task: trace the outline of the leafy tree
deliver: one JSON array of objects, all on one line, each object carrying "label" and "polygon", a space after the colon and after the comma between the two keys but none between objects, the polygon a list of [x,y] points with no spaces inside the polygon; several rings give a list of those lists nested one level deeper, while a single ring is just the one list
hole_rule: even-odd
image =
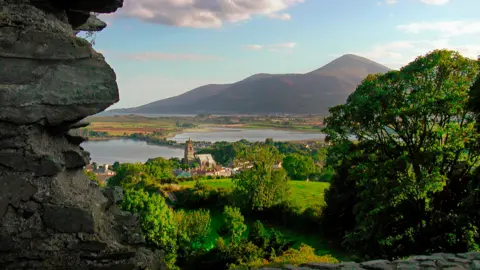
[{"label": "leafy tree", "polygon": [[112,170],[115,171],[117,171],[118,167],[119,169],[120,163],[117,161],[116,160],[112,166]]},{"label": "leafy tree", "polygon": [[181,210],[175,212],[175,218],[177,227],[178,235],[178,241],[179,247],[182,251],[182,255],[186,258],[191,257],[196,255],[196,251],[200,250],[205,247],[209,233],[210,235],[211,228],[211,221],[210,214],[209,210],[202,209],[188,212]]},{"label": "leafy tree", "polygon": [[286,156],[283,160],[283,164],[282,165],[285,169],[288,175],[291,179],[298,180],[307,180],[313,174],[317,171],[317,167],[316,167],[312,158],[308,156],[296,154],[291,154]]},{"label": "leafy tree", "polygon": [[241,213],[239,208],[229,206],[225,206],[223,215],[224,221],[224,226],[229,235],[232,242],[235,243],[239,243],[243,237],[243,235],[247,228],[244,222],[244,218]]},{"label": "leafy tree", "polygon": [[257,220],[253,223],[253,224],[249,231],[249,234],[248,239],[257,246],[263,249],[267,248],[269,244],[269,235],[265,228],[264,227],[261,221]]},{"label": "leafy tree", "polygon": [[168,160],[161,157],[156,157],[158,158],[149,159],[145,164],[146,169],[149,175],[156,179],[167,179],[172,178],[174,177],[173,173],[173,169],[172,162]]},{"label": "leafy tree", "polygon": [[142,190],[137,190],[127,189],[125,193],[124,199],[121,206],[123,210],[139,214],[140,218],[140,223],[146,239],[149,243],[157,246],[165,251],[165,261],[169,269],[174,269],[177,250],[177,230],[175,222],[175,218],[173,210],[167,205],[164,198],[156,194],[150,194]]},{"label": "leafy tree", "polygon": [[135,187],[152,181],[151,176],[147,173],[144,165],[140,163],[131,164],[129,163],[123,163],[125,164],[120,164],[116,171],[116,175],[110,178],[109,177],[108,186],[119,186],[123,188],[123,189],[127,189]]},{"label": "leafy tree", "polygon": [[278,169],[274,169],[274,165],[281,161],[282,157],[274,147],[260,146],[254,146],[243,152],[239,159],[242,162],[249,162],[253,167],[240,173],[233,181],[234,185],[233,192],[238,204],[248,210],[260,210],[274,206],[286,201],[288,197],[289,187],[286,173],[283,168]]},{"label": "leafy tree", "polygon": [[[335,208],[343,208],[347,216],[342,218],[354,220],[337,223],[339,236],[344,236],[344,246],[363,255],[392,257],[446,250],[450,252],[462,252],[474,246],[479,237],[475,231],[479,224],[465,207],[473,169],[479,165],[478,134],[474,128],[476,122],[474,116],[467,106],[470,86],[478,74],[479,66],[476,61],[466,58],[453,51],[437,50],[415,60],[398,71],[391,71],[383,75],[369,75],[348,99],[346,104],[330,109],[331,116],[326,119],[328,139],[335,145],[329,153],[329,162],[341,176],[335,177],[326,198],[328,206],[325,212],[332,213]],[[349,141],[353,135],[357,142]],[[348,203],[347,199],[352,200],[353,206]],[[326,216],[326,220],[332,218],[331,214]],[[353,152],[348,150],[356,148]]]}]

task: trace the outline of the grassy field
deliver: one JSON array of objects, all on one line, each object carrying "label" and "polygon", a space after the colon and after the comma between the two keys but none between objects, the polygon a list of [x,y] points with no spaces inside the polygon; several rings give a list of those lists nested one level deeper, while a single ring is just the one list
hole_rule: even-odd
[{"label": "grassy field", "polygon": [[[311,206],[316,205],[323,206],[325,205],[324,196],[324,191],[329,187],[329,183],[319,182],[315,182],[297,181],[293,180],[289,182],[291,189],[291,193],[290,198],[292,205],[296,207],[301,211]],[[219,180],[202,180],[208,186],[216,188],[233,188],[233,182],[229,179],[223,179]],[[195,181],[189,181],[180,183],[181,186],[188,187],[192,187],[195,185]]]},{"label": "grassy field", "polygon": [[[349,260],[349,256],[340,251],[333,249],[329,243],[323,239],[316,233],[306,233],[293,230],[265,222],[264,225],[268,228],[273,228],[279,231],[289,240],[295,242],[294,247],[299,247],[301,243],[303,243],[315,248],[317,255],[331,255],[341,261]],[[303,210],[313,205],[325,206],[324,197],[324,191],[329,187],[329,183],[317,182],[295,181],[290,181],[291,191],[291,195],[290,195],[292,204],[298,208]],[[215,241],[219,236],[216,231],[222,226],[223,218],[222,211],[216,209],[211,212],[212,224],[211,222],[212,230],[210,234],[208,247],[213,247]],[[233,182],[229,179],[221,179],[219,180],[201,180],[208,186],[214,188],[233,188]],[[186,182],[180,183],[181,186],[190,188],[195,185],[195,181]],[[246,220],[248,228],[245,234],[248,235],[248,230],[253,221],[254,220]]]}]

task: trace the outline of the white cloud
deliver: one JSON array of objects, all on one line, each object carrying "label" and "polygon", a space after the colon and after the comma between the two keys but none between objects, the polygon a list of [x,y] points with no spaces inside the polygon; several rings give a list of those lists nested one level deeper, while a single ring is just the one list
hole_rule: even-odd
[{"label": "white cloud", "polygon": [[398,3],[398,0],[386,0],[385,3],[388,4],[394,4]]},{"label": "white cloud", "polygon": [[256,44],[252,44],[250,45],[246,45],[245,47],[250,50],[261,50],[263,47],[263,45]]},{"label": "white cloud", "polygon": [[450,2],[450,0],[421,0],[421,2],[422,2],[429,5],[444,5]]},{"label": "white cloud", "polygon": [[269,44],[266,45],[256,44],[245,45],[244,47],[249,50],[256,50],[269,49],[270,51],[274,51],[293,49],[296,45],[296,43],[294,42],[286,42],[288,43]]},{"label": "white cloud", "polygon": [[202,28],[217,28],[222,26],[225,22],[229,22],[233,23],[248,20],[255,16],[265,16],[273,19],[288,20],[292,17],[284,11],[296,4],[305,2],[302,0],[217,0],[213,1],[199,0],[126,0],[123,8],[116,13],[116,16],[121,16],[135,18],[153,23],[183,27]]},{"label": "white cloud", "polygon": [[407,64],[412,61],[417,57],[436,49],[448,49],[457,51],[464,56],[476,59],[479,54],[480,56],[480,45],[460,45],[452,44],[452,41],[448,39],[438,39],[434,40],[396,41],[378,45],[368,51],[358,52],[351,52],[353,53],[370,59],[385,65],[391,68],[399,68]]},{"label": "white cloud", "polygon": [[445,37],[449,37],[465,35],[473,35],[480,34],[480,21],[442,21],[438,22],[419,22],[407,24],[399,25],[398,24],[397,29],[402,31],[408,33],[416,34],[424,32],[436,32],[440,34]]},{"label": "white cloud", "polygon": [[289,20],[291,19],[291,15],[287,13],[270,13],[272,14],[268,14],[267,17],[274,19],[285,20]]}]

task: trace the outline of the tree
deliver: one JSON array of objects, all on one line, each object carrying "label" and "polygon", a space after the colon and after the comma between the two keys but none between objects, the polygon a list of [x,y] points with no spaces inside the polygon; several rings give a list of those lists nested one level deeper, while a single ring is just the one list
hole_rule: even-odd
[{"label": "tree", "polygon": [[177,251],[177,232],[173,210],[167,205],[164,198],[156,194],[150,194],[142,190],[137,190],[127,189],[125,193],[124,199],[121,206],[123,210],[139,214],[140,218],[140,223],[147,242],[156,246],[164,250],[166,255],[165,257],[165,261],[170,270],[174,267]]},{"label": "tree", "polygon": [[239,208],[229,206],[225,206],[223,216],[224,222],[224,226],[229,235],[232,242],[234,243],[238,243],[243,239],[243,235],[247,228],[244,222],[244,218],[241,213]]},{"label": "tree", "polygon": [[233,193],[239,205],[248,210],[262,210],[279,204],[287,200],[288,196],[289,188],[286,172],[283,168],[278,169],[274,169],[274,165],[281,161],[282,157],[274,147],[266,146],[256,145],[243,152],[239,155],[239,161],[243,163],[249,162],[253,167],[240,173],[233,181],[234,185]]},{"label": "tree", "polygon": [[286,156],[283,160],[282,166],[284,167],[288,175],[291,179],[298,180],[305,180],[309,179],[310,175],[314,174],[317,170],[317,169],[312,158],[308,156],[296,154],[291,154]]},{"label": "tree", "polygon": [[185,258],[195,256],[197,251],[205,247],[205,245],[211,230],[211,221],[210,214],[209,210],[202,209],[188,212],[181,210],[175,212],[175,219],[177,227],[178,235],[178,241],[179,249],[183,252],[179,253]]},{"label": "tree", "polygon": [[144,165],[140,163],[132,164],[128,163],[124,163],[119,165],[116,171],[116,175],[108,179],[108,186],[119,186],[123,188],[123,189],[127,189],[135,187],[139,185],[143,185],[152,181],[151,176],[147,173]]},{"label": "tree", "polygon": [[153,158],[148,160],[145,164],[146,169],[149,175],[150,174],[153,178],[158,179],[167,179],[172,178],[174,177],[173,173],[173,169],[172,162],[168,160],[161,157],[156,157],[158,158]]},{"label": "tree", "polygon": [[[479,153],[477,147],[479,136],[475,129],[475,119],[468,107],[469,89],[479,70],[477,61],[465,58],[453,51],[437,50],[417,59],[400,70],[383,74],[369,75],[348,99],[346,104],[334,107],[330,111],[331,115],[326,119],[328,139],[335,145],[329,152],[329,164],[344,176],[335,177],[330,188],[334,190],[327,194],[327,212],[340,203],[344,205],[348,215],[354,219],[352,229],[348,223],[337,224],[339,234],[344,237],[344,246],[366,256],[383,256],[389,258],[418,253],[427,253],[436,251],[461,252],[471,248],[478,237],[475,233],[479,220],[473,220],[464,205],[468,195],[467,189],[471,183],[472,170],[479,165]],[[349,190],[342,200],[337,190]],[[353,210],[347,203],[346,199],[354,200]],[[356,152],[344,151],[351,149],[356,143]],[[350,141],[353,135],[357,142]]]},{"label": "tree", "polygon": [[117,161],[116,160],[112,166],[112,170],[114,171],[117,171],[120,165],[121,164]]}]

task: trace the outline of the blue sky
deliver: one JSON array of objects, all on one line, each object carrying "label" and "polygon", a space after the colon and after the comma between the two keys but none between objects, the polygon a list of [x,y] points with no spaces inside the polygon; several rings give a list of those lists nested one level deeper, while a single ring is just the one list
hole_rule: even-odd
[{"label": "blue sky", "polygon": [[108,27],[96,36],[95,49],[103,53],[116,72],[120,91],[120,101],[111,108],[130,107],[177,95],[204,84],[234,82],[256,73],[301,73],[313,70],[346,53],[352,53],[363,56],[392,68],[399,68],[418,56],[437,48],[447,48],[457,50],[465,56],[475,57],[480,54],[480,20],[478,16],[480,0],[125,0],[124,7],[114,14],[101,15],[101,19],[107,22]]}]

